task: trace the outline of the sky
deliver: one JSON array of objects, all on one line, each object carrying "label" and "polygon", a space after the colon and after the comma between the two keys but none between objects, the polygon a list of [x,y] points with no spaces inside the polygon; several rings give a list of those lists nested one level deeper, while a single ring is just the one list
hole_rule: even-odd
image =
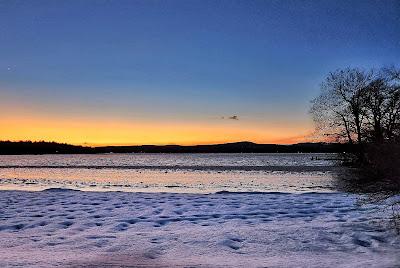
[{"label": "sky", "polygon": [[319,94],[319,85],[330,71],[347,67],[378,68],[382,66],[400,65],[400,1],[379,0],[341,1],[280,1],[168,0],[119,1],[108,0],[86,1],[0,0],[0,140],[41,140],[93,145],[162,144],[199,144],[244,141],[287,144],[311,140],[313,129],[313,123],[308,113],[311,99]]}]

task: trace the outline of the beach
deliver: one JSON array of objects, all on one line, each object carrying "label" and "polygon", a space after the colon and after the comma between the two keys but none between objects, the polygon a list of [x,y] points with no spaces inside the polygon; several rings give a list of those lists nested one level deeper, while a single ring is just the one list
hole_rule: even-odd
[{"label": "beach", "polygon": [[399,267],[400,238],[391,224],[391,207],[384,203],[369,203],[363,194],[350,193],[339,189],[338,182],[343,174],[339,172],[338,156],[334,154],[102,154],[98,155],[54,155],[0,156],[0,267],[380,267]]},{"label": "beach", "polygon": [[368,267],[397,267],[400,263],[400,239],[387,225],[387,218],[391,213],[382,205],[358,205],[358,196],[335,193],[305,193],[301,194],[279,193],[237,193],[199,194],[99,192],[87,192],[57,189],[51,189],[37,192],[21,191],[1,191],[0,267]]}]

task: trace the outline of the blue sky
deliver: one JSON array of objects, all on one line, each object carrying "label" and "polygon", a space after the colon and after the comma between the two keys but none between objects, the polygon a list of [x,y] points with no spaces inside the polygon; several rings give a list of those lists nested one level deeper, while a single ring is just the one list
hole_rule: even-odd
[{"label": "blue sky", "polygon": [[[0,1],[0,110],[4,114],[17,114],[32,113],[43,116],[106,118],[124,120],[150,120],[154,124],[173,121],[209,124],[222,116],[239,115],[237,124],[243,128],[273,122],[304,124],[310,127],[307,111],[310,99],[319,93],[319,84],[329,71],[349,66],[376,67],[399,64],[400,55],[400,1],[164,1],[103,1]],[[293,136],[302,135],[293,129]]]}]

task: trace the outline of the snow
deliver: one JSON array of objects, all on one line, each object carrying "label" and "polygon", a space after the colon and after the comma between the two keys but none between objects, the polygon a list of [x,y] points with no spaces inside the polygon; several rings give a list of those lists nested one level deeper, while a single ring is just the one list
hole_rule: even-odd
[{"label": "snow", "polygon": [[400,263],[400,238],[387,225],[390,212],[384,205],[358,205],[359,196],[341,193],[265,193],[261,194],[249,193],[192,194],[170,193],[88,192],[55,189],[37,192],[19,191],[0,191],[0,267],[18,266],[23,267],[210,267],[398,267]]}]

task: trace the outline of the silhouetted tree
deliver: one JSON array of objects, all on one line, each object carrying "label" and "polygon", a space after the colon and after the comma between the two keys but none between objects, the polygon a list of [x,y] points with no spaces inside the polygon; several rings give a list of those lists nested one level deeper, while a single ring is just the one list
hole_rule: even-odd
[{"label": "silhouetted tree", "polygon": [[365,106],[365,117],[367,121],[364,131],[369,137],[369,142],[378,143],[389,142],[393,143],[397,138],[399,134],[400,112],[400,88],[398,74],[400,72],[395,69],[388,70],[383,69],[376,76],[374,80],[370,83],[366,89],[364,104]]},{"label": "silhouetted tree", "polygon": [[367,72],[356,68],[347,68],[342,70],[338,70],[329,74],[321,85],[322,90],[320,95],[312,101],[312,106],[310,111],[316,124],[318,132],[326,135],[335,137],[338,141],[346,141],[352,144],[392,142],[398,138],[400,133],[399,129],[400,119],[400,70],[393,68]]},{"label": "silhouetted tree", "polygon": [[312,106],[310,111],[317,126],[317,130],[325,135],[332,136],[340,141],[347,140],[350,144],[356,143],[360,144],[364,141],[363,132],[365,109],[364,100],[365,102],[366,89],[371,82],[372,78],[372,72],[368,73],[360,69],[354,68],[347,68],[342,70],[338,70],[329,74],[321,85],[322,93],[312,101]]},{"label": "silhouetted tree", "polygon": [[[373,192],[371,200],[378,198],[388,198],[400,192],[400,70],[393,67],[368,72],[355,68],[348,68],[330,73],[321,85],[321,94],[313,100],[310,111],[316,124],[317,131],[322,134],[335,137],[338,141],[351,143],[351,147],[357,146],[358,157],[360,169],[352,176],[351,187],[359,191],[364,189],[370,193]],[[393,219],[400,227],[400,202],[391,202],[394,209]]]},{"label": "silhouetted tree", "polygon": [[311,113],[316,124],[317,131],[326,135],[335,137],[339,141],[357,145],[356,150],[359,162],[364,165],[363,169],[368,171],[368,175],[373,175],[382,179],[390,179],[390,185],[400,189],[400,70],[393,67],[384,69],[367,71],[355,68],[348,68],[330,73],[321,85],[321,94],[312,101]]},{"label": "silhouetted tree", "polygon": [[388,99],[386,109],[385,111],[386,115],[385,127],[386,131],[386,135],[388,140],[395,140],[399,143],[400,131],[400,69],[391,68],[391,69],[385,71],[387,76],[389,89],[387,93],[387,97]]}]

